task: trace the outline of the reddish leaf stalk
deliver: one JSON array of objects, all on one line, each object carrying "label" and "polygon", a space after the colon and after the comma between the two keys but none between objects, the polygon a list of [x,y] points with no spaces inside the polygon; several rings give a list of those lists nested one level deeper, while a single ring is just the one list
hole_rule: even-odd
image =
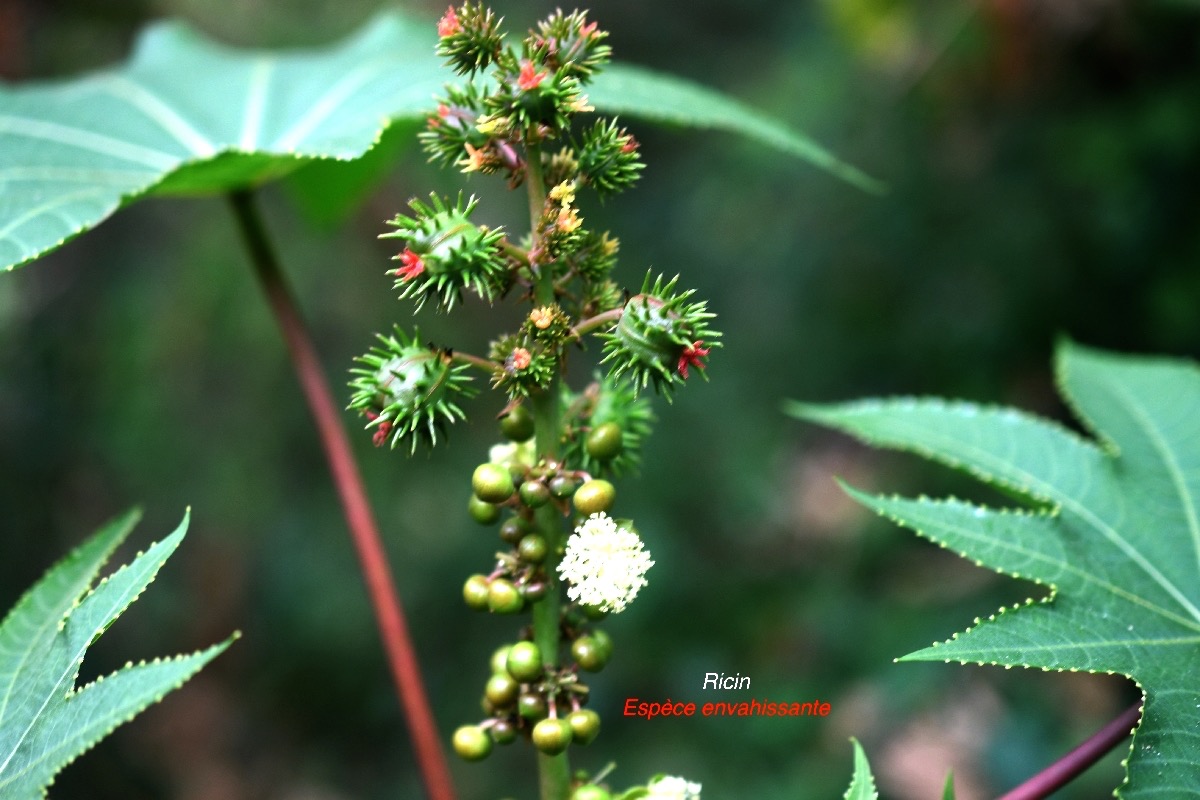
[{"label": "reddish leaf stalk", "polygon": [[1069,753],[1024,783],[1002,796],[999,800],[1040,800],[1068,783],[1092,765],[1126,738],[1137,724],[1140,718],[1142,702],[1139,700]]},{"label": "reddish leaf stalk", "polygon": [[267,236],[250,191],[243,190],[231,194],[232,205],[258,278],[282,332],[305,397],[316,424],[355,549],[408,726],[428,796],[433,800],[454,800],[454,790],[406,624],[404,614],[377,525],[335,403],[312,342]]}]

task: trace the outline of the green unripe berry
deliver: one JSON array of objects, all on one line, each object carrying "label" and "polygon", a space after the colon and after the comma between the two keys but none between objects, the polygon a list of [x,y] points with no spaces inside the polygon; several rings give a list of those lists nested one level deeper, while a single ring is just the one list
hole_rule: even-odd
[{"label": "green unripe berry", "polygon": [[480,465],[473,471],[472,482],[472,488],[476,497],[488,503],[498,504],[506,501],[511,497],[515,490],[512,476],[508,468],[499,464],[485,463]]},{"label": "green unripe berry", "polygon": [[571,496],[574,492],[578,484],[576,480],[570,477],[563,475],[558,475],[550,479],[548,486],[552,495],[557,498],[565,498]]},{"label": "green unripe berry", "polygon": [[498,673],[506,673],[506,664],[508,653],[510,649],[510,645],[503,645],[495,650],[490,660],[490,668],[493,674]]},{"label": "green unripe berry", "polygon": [[478,761],[487,757],[492,749],[492,740],[484,729],[476,725],[465,725],[458,728],[453,735],[453,746],[457,754],[466,761]]},{"label": "green unripe berry", "polygon": [[520,559],[531,564],[538,564],[545,560],[548,553],[548,546],[545,538],[538,534],[532,533],[523,537],[518,544],[517,548]]},{"label": "green unripe berry", "polygon": [[539,646],[535,642],[524,641],[514,644],[509,650],[506,662],[506,671],[515,679],[523,683],[527,683],[537,680],[543,673],[542,653]]},{"label": "green unripe berry", "polygon": [[585,444],[588,455],[600,461],[608,461],[620,454],[623,450],[623,433],[620,425],[615,422],[605,422],[591,429],[587,437]]},{"label": "green unripe berry", "polygon": [[606,790],[594,784],[586,784],[575,789],[571,795],[569,800],[612,800],[612,795]]},{"label": "green unripe berry", "polygon": [[482,611],[487,610],[489,606],[489,581],[485,575],[476,574],[469,577],[463,585],[463,598],[467,606],[475,610]]},{"label": "green unripe berry", "polygon": [[500,507],[484,501],[472,494],[468,504],[468,510],[470,515],[474,520],[482,525],[488,525],[493,524],[499,519],[501,512]]},{"label": "green unripe berry", "polygon": [[517,733],[515,725],[507,719],[496,719],[490,728],[491,737],[497,744],[506,745],[511,743],[516,740]]},{"label": "green unripe berry", "polygon": [[548,718],[540,721],[535,725],[532,731],[532,741],[539,751],[548,755],[556,755],[566,750],[572,739],[572,728],[565,720]]},{"label": "green unripe berry", "polygon": [[521,485],[519,489],[519,494],[521,502],[529,508],[537,508],[546,504],[551,498],[551,492],[544,482],[537,480],[528,480]]},{"label": "green unripe berry", "polygon": [[605,619],[609,614],[599,606],[581,604],[580,608],[586,618],[592,621],[597,621]]},{"label": "green unripe berry", "polygon": [[545,718],[548,712],[547,704],[545,698],[541,695],[535,692],[523,692],[518,698],[517,708],[519,716],[527,720],[535,720]]},{"label": "green unripe berry", "polygon": [[608,659],[595,639],[590,636],[582,636],[574,641],[571,646],[571,654],[581,669],[591,672],[597,672],[604,667]]},{"label": "green unripe berry", "polygon": [[587,745],[596,738],[600,729],[601,720],[599,714],[589,709],[578,709],[570,713],[567,717],[567,721],[572,730],[573,742],[583,745]]},{"label": "green unripe berry", "polygon": [[517,587],[510,580],[499,578],[492,580],[489,586],[488,597],[488,607],[493,613],[510,614],[519,612],[523,607],[524,601]]},{"label": "green unripe berry", "polygon": [[507,673],[494,673],[487,681],[485,689],[485,697],[498,709],[504,709],[512,707],[516,702],[519,692],[519,682]]},{"label": "green unripe berry", "polygon": [[600,650],[606,663],[612,654],[613,644],[610,635],[605,631],[601,629],[595,629],[589,634]]},{"label": "green unripe berry", "polygon": [[615,488],[611,482],[601,479],[593,479],[582,484],[575,492],[573,498],[574,505],[578,512],[584,516],[607,511],[611,508],[615,499]]},{"label": "green unripe berry", "polygon": [[519,405],[514,408],[500,420],[500,425],[503,435],[510,440],[516,442],[524,442],[533,437],[535,431],[533,414],[523,405]]},{"label": "green unripe berry", "polygon": [[530,527],[526,521],[520,517],[515,516],[508,519],[501,525],[499,533],[501,539],[508,544],[517,544],[528,532]]}]

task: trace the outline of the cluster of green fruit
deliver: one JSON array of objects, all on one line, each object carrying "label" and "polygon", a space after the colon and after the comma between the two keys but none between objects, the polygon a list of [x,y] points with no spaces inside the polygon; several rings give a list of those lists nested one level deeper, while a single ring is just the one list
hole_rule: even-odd
[{"label": "cluster of green fruit", "polygon": [[576,665],[557,669],[548,666],[538,645],[531,641],[522,641],[499,648],[490,660],[492,673],[486,684],[482,705],[489,718],[478,724],[460,726],[453,735],[453,748],[464,760],[475,761],[485,758],[496,744],[509,744],[520,735],[526,735],[538,750],[549,755],[561,753],[571,744],[588,745],[599,733],[600,717],[596,712],[580,707],[587,701],[588,689],[577,679],[578,670],[599,671],[611,656],[612,640],[601,630],[586,632],[570,623],[579,612],[564,614],[564,626],[575,636],[570,649]]},{"label": "cluster of green fruit", "polygon": [[[463,587],[464,602],[473,609],[514,615],[545,595],[548,585],[544,565],[550,553],[546,538],[538,532],[534,516],[537,510],[552,503],[565,515],[573,510],[583,517],[611,509],[615,498],[615,488],[610,481],[592,478],[585,472],[568,469],[558,462],[542,462],[532,466],[514,458],[507,464],[488,462],[479,465],[472,475],[472,493],[468,506],[469,513],[479,524],[490,525],[499,522],[506,507],[515,511],[499,525],[499,538],[512,549],[498,554],[496,567],[490,575],[474,574],[467,579]],[[589,431],[586,447],[591,457],[604,462],[621,453],[622,430],[614,423],[605,423]],[[533,435],[532,417],[523,406],[517,406],[501,420],[501,429],[509,440],[517,444],[527,442]]]}]

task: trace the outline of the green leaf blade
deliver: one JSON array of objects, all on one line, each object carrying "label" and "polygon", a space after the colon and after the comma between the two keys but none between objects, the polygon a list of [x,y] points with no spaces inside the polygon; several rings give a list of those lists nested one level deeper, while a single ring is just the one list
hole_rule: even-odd
[{"label": "green leaf blade", "polygon": [[836,427],[875,445],[911,450],[1052,505],[1034,512],[979,508],[960,501],[876,497],[849,490],[859,502],[988,568],[1045,583],[1054,591],[1049,599],[1002,610],[949,640],[911,654],[900,660],[937,660],[1123,674],[1143,689],[1146,706],[1127,761],[1127,781],[1118,792],[1123,798],[1171,798],[1198,795],[1200,784],[1200,688],[1200,545],[1195,512],[1200,491],[1200,369],[1191,361],[1110,354],[1063,342],[1057,356],[1058,381],[1065,398],[1098,442],[1085,441],[1056,425],[1014,411],[929,400],[876,401],[840,406],[789,406],[793,415]]},{"label": "green leaf blade", "polygon": [[43,747],[23,761],[21,768],[5,771],[0,779],[0,796],[34,800],[44,796],[43,788],[51,783],[55,775],[121,725],[184,683],[231,644],[231,639],[190,655],[131,666],[95,681],[71,695],[62,714],[44,717],[31,732],[31,740],[43,743]]},{"label": "green leaf blade", "polygon": [[185,535],[189,518],[186,514],[176,530],[90,589],[103,564],[136,523],[137,513],[130,513],[106,526],[48,572],[16,605],[0,629],[0,796],[19,799],[44,797],[44,788],[63,767],[113,729],[181,683],[228,646],[228,641],[192,655],[125,668],[78,691],[74,686],[87,648],[146,588]]},{"label": "green leaf blade", "polygon": [[588,87],[588,97],[597,109],[616,114],[627,114],[664,124],[725,131],[740,134],[812,164],[865,191],[878,194],[885,190],[884,184],[838,158],[812,140],[772,118],[722,94],[677,77],[630,65],[615,63],[599,73]]},{"label": "green leaf blade", "polygon": [[866,754],[857,739],[851,738],[854,750],[854,770],[851,783],[844,796],[844,800],[877,800],[878,794]]},{"label": "green leaf blade", "polygon": [[[14,88],[0,86],[0,266],[11,271],[97,225],[120,208],[144,196],[229,192],[275,180],[312,161],[354,161],[372,150],[394,123],[423,121],[435,108],[435,99],[453,77],[435,53],[436,35],[433,22],[384,12],[348,38],[325,47],[286,51],[233,49],[211,41],[180,22],[158,23],[143,32],[128,63],[67,82],[32,83]],[[748,136],[811,163],[861,187],[877,191],[880,184],[777,121],[707,88],[639,68],[616,65],[589,90],[597,107],[658,122],[725,130]],[[354,196],[348,188],[343,203]]]}]

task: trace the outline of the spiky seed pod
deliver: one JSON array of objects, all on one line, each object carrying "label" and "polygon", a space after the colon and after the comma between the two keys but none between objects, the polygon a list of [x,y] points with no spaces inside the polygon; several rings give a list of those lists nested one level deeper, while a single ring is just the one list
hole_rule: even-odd
[{"label": "spiky seed pod", "polygon": [[554,186],[569,181],[575,180],[579,174],[579,165],[574,150],[568,147],[562,147],[555,153],[543,153],[542,158],[543,175],[547,186]]},{"label": "spiky seed pod", "polygon": [[447,59],[446,63],[460,74],[468,74],[487,67],[499,57],[503,46],[503,36],[500,32],[500,20],[496,18],[491,10],[484,7],[482,2],[474,5],[467,1],[459,8],[449,7],[438,23],[439,41],[437,47],[437,54]]},{"label": "spiky seed pod", "polygon": [[491,344],[490,356],[500,367],[492,379],[493,388],[503,388],[512,399],[528,397],[534,390],[543,389],[549,385],[558,367],[558,361],[555,347],[549,347],[527,335],[513,336],[509,335]]},{"label": "spiky seed pod", "polygon": [[670,400],[672,388],[687,379],[690,367],[697,367],[704,375],[702,358],[717,344],[720,333],[710,327],[709,322],[715,315],[707,311],[706,301],[688,302],[695,290],[676,292],[677,276],[666,282],[661,275],[652,281],[648,272],[640,293],[626,302],[621,318],[611,331],[600,335],[604,340],[604,357],[601,363],[611,363],[610,373],[616,377],[627,373],[638,390],[653,382],[654,388]]},{"label": "spiky seed pod", "polygon": [[448,424],[466,418],[458,403],[459,398],[468,398],[477,393],[466,373],[467,366],[454,364],[447,353],[420,345],[417,332],[410,338],[397,326],[391,336],[378,335],[381,344],[356,360],[361,366],[350,370],[355,377],[350,383],[353,393],[349,408],[360,410],[368,419],[368,426],[376,429],[375,441],[378,446],[386,442],[393,448],[407,439],[410,443],[410,453],[415,451],[417,440],[424,440],[432,446]]},{"label": "spiky seed pod", "polygon": [[644,165],[640,160],[637,141],[626,129],[619,127],[616,119],[600,120],[584,134],[575,149],[580,173],[583,181],[595,189],[599,195],[604,196],[622,191],[633,185],[639,177]]},{"label": "spiky seed pod", "polygon": [[402,265],[390,273],[396,276],[394,288],[399,289],[401,299],[415,297],[418,311],[428,299],[434,299],[442,310],[450,310],[465,288],[470,288],[489,302],[506,289],[509,278],[506,263],[499,250],[499,244],[504,237],[503,230],[474,225],[469,218],[478,201],[473,197],[464,204],[461,193],[453,206],[434,193],[429,206],[416,198],[409,202],[415,216],[398,215],[388,222],[399,230],[384,234],[380,238],[397,238],[405,242],[406,248],[395,257]]},{"label": "spiky seed pod", "polygon": [[603,280],[585,284],[584,292],[579,304],[579,315],[583,318],[589,318],[621,306],[624,300],[624,296],[621,287],[612,280]]},{"label": "spiky seed pod", "polygon": [[503,58],[497,67],[498,89],[484,100],[486,116],[508,120],[517,128],[531,132],[543,126],[555,132],[566,130],[574,113],[592,110],[582,93],[578,79],[561,70],[556,71],[527,57],[510,64]]},{"label": "spiky seed pod", "polygon": [[475,84],[469,82],[463,86],[450,85],[446,87],[446,95],[438,100],[436,112],[428,117],[425,129],[418,134],[419,141],[433,163],[446,167],[456,164],[467,151],[467,145],[477,149],[488,147],[490,136],[478,128],[478,119],[482,111],[482,102]]},{"label": "spiky seed pod", "polygon": [[543,62],[552,69],[560,70],[583,81],[587,80],[611,58],[611,47],[604,42],[608,35],[607,31],[599,30],[596,23],[587,21],[586,11],[576,11],[568,15],[558,10],[539,23],[536,31],[531,31],[525,43],[526,54]]},{"label": "spiky seed pod", "polygon": [[[654,418],[650,399],[638,393],[629,379],[604,375],[578,395],[565,389],[562,396],[563,417],[568,427],[568,436],[564,442],[562,456],[566,462],[594,475],[609,474],[619,476],[636,471],[640,463],[643,442],[650,434]],[[618,454],[605,461],[593,457],[587,446],[588,433],[606,424],[616,424],[621,430],[621,446]]]},{"label": "spiky seed pod", "polygon": [[523,325],[523,329],[528,336],[535,340],[553,345],[561,343],[570,337],[572,329],[570,317],[557,304],[535,307],[527,317]]},{"label": "spiky seed pod", "polygon": [[610,236],[608,232],[598,233],[586,231],[582,242],[569,258],[570,267],[589,284],[604,280],[611,272],[616,265],[619,248],[619,240]]}]

